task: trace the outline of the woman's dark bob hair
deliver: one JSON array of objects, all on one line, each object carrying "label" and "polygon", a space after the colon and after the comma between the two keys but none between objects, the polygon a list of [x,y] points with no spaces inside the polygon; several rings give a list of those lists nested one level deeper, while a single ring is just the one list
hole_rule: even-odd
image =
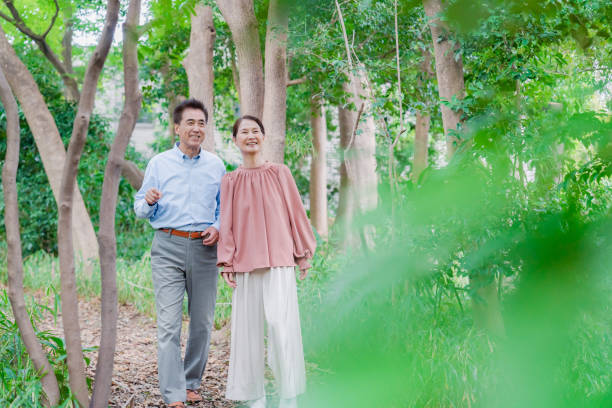
[{"label": "woman's dark bob hair", "polygon": [[236,120],[233,126],[233,138],[237,137],[236,136],[241,123],[244,120],[251,120],[255,122],[256,122],[260,129],[261,133],[265,135],[265,132],[264,127],[262,121],[258,118],[254,116],[250,115],[243,115]]}]

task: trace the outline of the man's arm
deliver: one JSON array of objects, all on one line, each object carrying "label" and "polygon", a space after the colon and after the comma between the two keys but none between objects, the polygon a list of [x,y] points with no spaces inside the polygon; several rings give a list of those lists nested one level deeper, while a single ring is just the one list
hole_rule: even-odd
[{"label": "man's arm", "polygon": [[147,166],[141,189],[135,194],[134,209],[135,213],[138,218],[151,218],[155,213],[159,207],[158,200],[161,198],[162,194],[158,189],[159,185],[156,175],[156,168],[155,161],[151,160]]}]

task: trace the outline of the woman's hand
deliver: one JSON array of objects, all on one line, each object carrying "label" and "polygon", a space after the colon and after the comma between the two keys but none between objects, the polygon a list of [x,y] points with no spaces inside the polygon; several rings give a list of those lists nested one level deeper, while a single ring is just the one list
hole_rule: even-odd
[{"label": "woman's hand", "polygon": [[235,273],[233,272],[222,272],[221,274],[228,286],[229,286],[235,289],[237,286],[235,279]]},{"label": "woman's hand", "polygon": [[304,280],[307,276],[309,271],[309,269],[303,269],[305,270],[300,270],[299,278],[300,280]]}]

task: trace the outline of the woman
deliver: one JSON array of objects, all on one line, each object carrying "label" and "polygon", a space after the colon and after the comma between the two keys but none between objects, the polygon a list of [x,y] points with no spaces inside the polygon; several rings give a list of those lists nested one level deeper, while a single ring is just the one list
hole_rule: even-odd
[{"label": "woman", "polygon": [[316,245],[315,239],[290,170],[284,165],[265,162],[262,150],[265,134],[263,125],[257,117],[246,115],[239,118],[233,126],[233,140],[243,156],[243,165],[223,177],[221,185],[220,236],[218,247],[218,266],[223,266],[222,277],[234,289],[232,306],[230,362],[226,392],[227,399],[247,401],[250,407],[265,407],[264,372],[264,319],[267,324],[268,342],[268,362],[279,386],[282,408],[297,407],[297,396],[305,391],[305,373],[294,266],[299,266],[301,281],[306,277]]}]

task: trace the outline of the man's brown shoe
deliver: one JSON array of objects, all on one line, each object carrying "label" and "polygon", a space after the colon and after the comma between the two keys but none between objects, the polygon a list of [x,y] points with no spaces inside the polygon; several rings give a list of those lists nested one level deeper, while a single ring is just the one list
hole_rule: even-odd
[{"label": "man's brown shoe", "polygon": [[191,403],[195,403],[199,402],[203,400],[203,397],[195,390],[188,389],[186,390],[187,402]]},{"label": "man's brown shoe", "polygon": [[170,404],[168,404],[168,406],[170,408],[185,408],[185,404],[181,401],[176,401],[178,402],[174,402]]}]

